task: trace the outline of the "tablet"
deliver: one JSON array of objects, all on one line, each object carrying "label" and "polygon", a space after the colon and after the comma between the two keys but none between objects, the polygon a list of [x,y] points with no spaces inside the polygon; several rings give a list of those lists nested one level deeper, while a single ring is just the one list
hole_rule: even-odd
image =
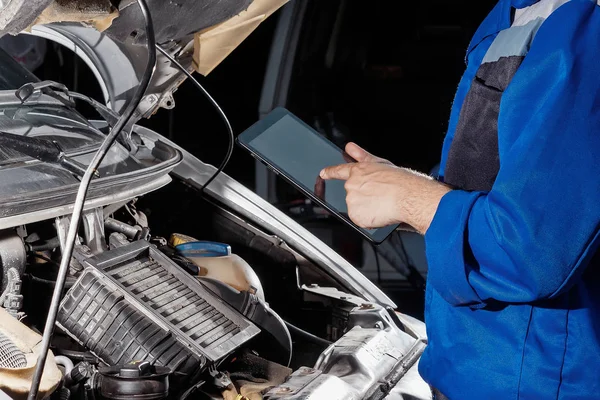
[{"label": "tablet", "polygon": [[384,241],[399,225],[393,225],[375,229],[363,229],[354,224],[347,215],[346,194],[343,181],[336,180],[324,181],[318,175],[323,168],[348,162],[355,162],[342,150],[284,108],[277,108],[265,117],[238,136],[237,143],[273,171],[342,221],[348,224],[371,242],[378,244]]}]

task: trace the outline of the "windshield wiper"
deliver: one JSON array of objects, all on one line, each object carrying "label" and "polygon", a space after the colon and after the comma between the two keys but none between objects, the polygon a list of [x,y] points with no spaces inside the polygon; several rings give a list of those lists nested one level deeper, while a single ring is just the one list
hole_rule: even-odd
[{"label": "windshield wiper", "polygon": [[[120,116],[118,113],[90,97],[77,92],[70,91],[65,85],[54,81],[43,81],[25,84],[15,91],[15,96],[20,100],[22,104],[36,103],[40,97],[33,94],[43,94],[51,97],[57,100],[70,109],[75,110],[75,100],[80,100],[85,102],[91,106],[106,122],[110,128],[114,127]],[[129,136],[126,129],[133,129],[125,127],[120,135],[119,142],[131,152],[138,147]]]},{"label": "windshield wiper", "polygon": [[66,106],[73,109],[75,108],[75,99],[84,101],[94,108],[97,113],[112,127],[119,118],[118,114],[104,105],[88,96],[75,92],[71,91],[63,84],[52,81],[40,81],[42,82],[29,83],[25,84],[15,91],[15,96],[24,104],[34,102],[38,99],[34,94],[39,93],[49,96],[59,101]]},{"label": "windshield wiper", "polygon": [[[67,156],[59,144],[55,141],[50,140],[18,135],[0,131],[0,145],[9,147],[23,154],[36,159],[40,161],[58,165],[75,175],[79,177],[83,176],[86,170],[86,166],[74,160]],[[98,171],[95,171],[95,176],[99,176]]]},{"label": "windshield wiper", "polygon": [[[73,160],[67,156],[59,144],[55,141],[12,134],[0,131],[0,143],[10,147],[21,153],[47,163],[57,164],[80,178],[84,176],[86,170],[86,166]],[[47,95],[57,100],[70,109],[75,109],[75,99],[84,101],[93,107],[107,123],[112,128],[120,116],[109,108],[88,96],[75,92],[69,91],[65,85],[49,80],[25,84],[15,91],[15,96],[24,104],[37,102],[36,93]],[[95,171],[93,176],[100,177],[99,172]]]}]

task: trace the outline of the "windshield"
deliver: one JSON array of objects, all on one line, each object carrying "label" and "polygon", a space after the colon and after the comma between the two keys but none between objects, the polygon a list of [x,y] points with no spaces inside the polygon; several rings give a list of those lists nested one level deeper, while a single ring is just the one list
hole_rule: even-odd
[{"label": "windshield", "polygon": [[4,50],[0,48],[0,90],[8,90],[17,89],[27,83],[40,81],[39,79],[22,66],[8,54]]},{"label": "windshield", "polygon": [[[0,106],[0,131],[21,136],[44,139],[58,143],[67,154],[79,153],[92,150],[98,147],[104,137],[88,123],[85,119],[75,112],[61,106],[37,105],[26,105],[17,106]],[[12,163],[24,161],[31,158],[7,146],[2,146],[0,150],[0,166]]]}]

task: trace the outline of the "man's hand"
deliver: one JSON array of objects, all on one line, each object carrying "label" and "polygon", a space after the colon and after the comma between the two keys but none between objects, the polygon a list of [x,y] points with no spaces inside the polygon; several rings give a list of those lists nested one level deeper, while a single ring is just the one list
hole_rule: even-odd
[{"label": "man's hand", "polygon": [[354,160],[358,162],[369,163],[378,163],[393,166],[394,164],[388,160],[375,156],[356,144],[350,141],[345,148],[345,152]]},{"label": "man's hand", "polygon": [[448,187],[425,175],[403,168],[396,167],[387,160],[374,156],[355,144],[351,143],[346,146],[346,152],[358,162],[325,168],[320,175],[322,179],[337,179],[346,181],[345,186],[347,193],[348,214],[350,219],[359,226],[369,229],[381,227],[393,224],[405,223],[416,229],[423,234],[427,231],[443,195],[450,191]]}]

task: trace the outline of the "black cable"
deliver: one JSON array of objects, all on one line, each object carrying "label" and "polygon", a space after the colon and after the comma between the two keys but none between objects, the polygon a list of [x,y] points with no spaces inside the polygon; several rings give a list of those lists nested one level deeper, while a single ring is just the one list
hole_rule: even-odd
[{"label": "black cable", "polygon": [[32,255],[35,258],[39,258],[43,260],[56,266],[60,266],[60,264],[48,257],[42,254],[36,253]]},{"label": "black cable", "polygon": [[[31,274],[27,274],[29,275],[25,275],[30,279],[31,282],[41,284],[52,287],[52,288],[56,286],[56,282],[54,281],[38,277],[35,276]],[[67,290],[74,286],[74,282],[65,282],[63,290]]]},{"label": "black cable", "polygon": [[191,394],[197,390],[207,382],[201,381],[195,384],[184,392],[179,398],[179,400],[186,400]]},{"label": "black cable", "polygon": [[407,277],[407,279],[412,286],[418,290],[425,290],[425,279],[415,266],[410,262],[404,243],[401,233],[397,231],[397,236],[400,243],[400,247],[403,254],[405,260],[405,264],[410,273]]},{"label": "black cable", "polygon": [[[55,287],[57,281],[54,281],[34,276],[33,274],[29,273],[27,276],[31,281]],[[38,258],[43,260],[58,267],[60,266],[60,264],[48,257],[39,253],[35,253],[31,255],[34,258]],[[64,289],[69,289],[73,286],[73,282],[69,283],[70,282],[64,282]],[[33,264],[38,266],[41,264]]]},{"label": "black cable", "polygon": [[50,239],[45,240],[41,240],[31,243],[26,243],[26,248],[27,246],[28,251],[33,252],[52,250],[60,246],[60,242],[58,236]]},{"label": "black cable", "polygon": [[96,366],[99,362],[99,359],[90,352],[83,352],[71,350],[55,347],[52,348],[55,355],[60,355],[65,356],[73,360],[78,361],[86,361]]},{"label": "black cable", "polygon": [[96,153],[81,180],[75,201],[59,270],[39,350],[39,355],[32,380],[31,389],[28,395],[28,400],[36,400],[38,393],[52,335],[68,270],[74,247],[82,212],[87,194],[91,181],[103,159],[118,137],[124,127],[128,124],[139,105],[150,82],[156,63],[156,45],[152,20],[145,0],[137,0],[139,6],[146,25],[146,32],[148,51],[148,58],[143,76],[131,100],[115,125],[109,133]]},{"label": "black cable", "polygon": [[397,239],[398,239],[404,260],[405,264],[408,265],[409,263],[409,261],[408,254],[404,245],[403,239],[401,234],[400,231],[396,231]]},{"label": "black cable", "polygon": [[332,344],[329,340],[323,339],[296,326],[286,321],[284,321],[289,330],[297,335],[302,337],[307,340],[319,345],[326,347]]},{"label": "black cable", "polygon": [[227,152],[223,160],[217,170],[204,184],[199,191],[203,192],[206,188],[225,168],[229,162],[234,149],[235,141],[234,132],[229,120],[223,110],[203,86],[193,77],[191,73],[163,49],[157,45],[156,48],[190,79],[193,83],[205,96],[212,104],[219,113],[221,118],[225,124],[229,135],[229,143]]},{"label": "black cable", "polygon": [[371,244],[374,254],[376,264],[377,272],[377,280],[378,286],[382,287],[381,286],[381,267],[379,254],[377,250],[377,248],[375,244]]}]

